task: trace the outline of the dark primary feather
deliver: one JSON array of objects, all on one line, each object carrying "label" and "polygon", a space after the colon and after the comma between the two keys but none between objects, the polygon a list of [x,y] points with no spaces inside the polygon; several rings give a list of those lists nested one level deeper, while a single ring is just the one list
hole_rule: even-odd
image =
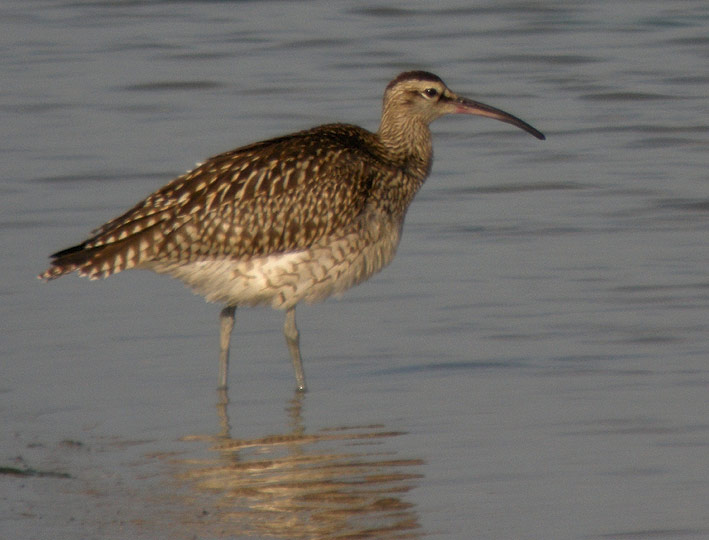
[{"label": "dark primary feather", "polygon": [[250,145],[215,156],[161,188],[130,210],[92,232],[92,236],[81,244],[53,254],[52,266],[41,277],[51,279],[75,270],[91,277],[103,277],[151,260],[185,262],[214,257],[244,258],[306,248],[316,241],[352,224],[367,204],[377,176],[397,168],[377,149],[379,144],[373,134],[356,126],[332,124]]}]

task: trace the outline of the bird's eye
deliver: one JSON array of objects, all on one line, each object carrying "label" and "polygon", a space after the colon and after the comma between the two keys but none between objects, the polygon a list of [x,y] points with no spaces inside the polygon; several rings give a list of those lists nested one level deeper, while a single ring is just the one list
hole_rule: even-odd
[{"label": "bird's eye", "polygon": [[438,90],[434,88],[429,88],[423,91],[424,95],[429,98],[435,98],[438,94]]}]

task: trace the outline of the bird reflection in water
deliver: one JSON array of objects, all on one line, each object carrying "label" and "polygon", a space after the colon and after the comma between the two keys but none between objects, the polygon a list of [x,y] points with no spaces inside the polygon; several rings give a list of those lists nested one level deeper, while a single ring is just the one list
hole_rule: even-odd
[{"label": "bird reflection in water", "polygon": [[188,490],[191,505],[200,504],[205,508],[199,524],[201,536],[306,539],[343,539],[348,538],[415,539],[422,537],[416,509],[404,496],[420,482],[423,460],[399,457],[385,446],[386,442],[406,433],[386,430],[382,425],[332,427],[311,433],[305,427],[302,417],[303,395],[298,392],[287,407],[290,427],[286,433],[251,439],[232,438],[227,413],[228,399],[224,391],[218,406],[223,432],[217,437],[190,436],[186,440],[209,440],[216,455],[213,459],[180,461],[177,476],[180,484]]}]

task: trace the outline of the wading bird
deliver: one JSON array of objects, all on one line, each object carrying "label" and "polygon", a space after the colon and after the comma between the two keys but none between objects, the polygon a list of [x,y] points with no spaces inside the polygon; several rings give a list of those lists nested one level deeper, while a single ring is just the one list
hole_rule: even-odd
[{"label": "wading bird", "polygon": [[432,143],[429,123],[446,114],[465,114],[489,117],[519,127],[539,139],[545,138],[541,132],[509,113],[454,94],[437,75],[422,71],[409,71],[396,76],[385,89],[380,127],[375,134],[355,125],[330,124],[238,148],[213,157],[159,189],[125,213],[94,230],[86,241],[51,255],[51,266],[38,277],[47,281],[75,271],[94,280],[131,268],[146,269],[179,279],[208,301],[224,304],[221,316],[219,387],[226,389],[230,340],[237,306],[266,304],[285,311],[284,332],[299,390],[306,390],[294,310],[300,301],[314,302],[342,292],[372,276],[391,262],[398,246],[407,209],[429,173],[432,165]]}]

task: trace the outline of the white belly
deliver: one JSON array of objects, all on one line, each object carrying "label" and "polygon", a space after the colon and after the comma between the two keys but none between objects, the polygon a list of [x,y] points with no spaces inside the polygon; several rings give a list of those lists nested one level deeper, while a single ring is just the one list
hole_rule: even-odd
[{"label": "white belly", "polygon": [[394,256],[400,239],[401,223],[373,219],[361,230],[336,238],[329,238],[305,250],[251,258],[247,260],[211,259],[185,263],[174,263],[154,261],[140,266],[154,271],[171,275],[185,283],[208,301],[231,305],[270,305],[275,308],[287,309],[304,300],[309,303],[322,300],[332,295],[337,295],[368,278],[390,263]]}]

